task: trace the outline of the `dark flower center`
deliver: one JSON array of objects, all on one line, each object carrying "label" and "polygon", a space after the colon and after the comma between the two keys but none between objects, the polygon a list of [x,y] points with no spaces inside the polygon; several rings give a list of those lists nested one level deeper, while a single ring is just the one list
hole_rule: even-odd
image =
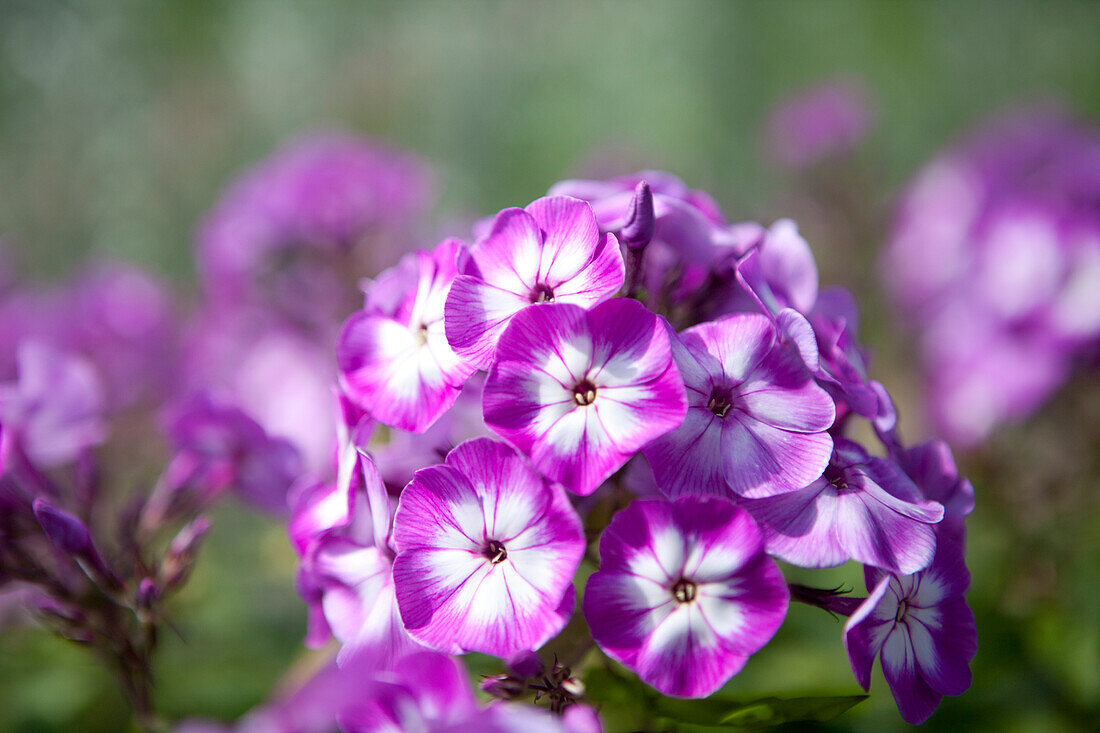
[{"label": "dark flower center", "polygon": [[537,303],[552,302],[554,299],[554,294],[552,288],[545,284],[540,283],[535,286],[531,294],[531,299],[533,303]]},{"label": "dark flower center", "polygon": [[491,540],[484,548],[482,553],[485,558],[489,559],[492,564],[496,565],[507,559],[507,552],[505,546],[499,540]]},{"label": "dark flower center", "polygon": [[707,406],[710,411],[719,418],[725,418],[732,406],[732,396],[728,391],[715,389],[712,393]]},{"label": "dark flower center", "polygon": [[586,406],[592,404],[596,398],[596,386],[589,379],[582,379],[573,389],[573,398],[575,403],[579,406]]},{"label": "dark flower center", "polygon": [[692,602],[696,598],[697,592],[697,587],[695,583],[682,577],[672,588],[672,595],[681,604]]},{"label": "dark flower center", "polygon": [[901,622],[904,618],[906,614],[907,610],[907,603],[906,599],[902,599],[899,603],[895,618],[895,622]]}]

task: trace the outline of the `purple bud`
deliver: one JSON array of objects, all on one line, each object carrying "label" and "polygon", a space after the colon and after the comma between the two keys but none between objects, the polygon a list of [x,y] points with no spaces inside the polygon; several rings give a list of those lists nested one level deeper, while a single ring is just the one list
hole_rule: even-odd
[{"label": "purple bud", "polygon": [[78,557],[85,557],[96,553],[88,527],[77,517],[54,506],[44,499],[38,497],[33,504],[33,511],[44,532],[58,548],[71,555]]},{"label": "purple bud", "polygon": [[620,239],[631,251],[639,251],[645,248],[653,237],[655,225],[655,217],[653,196],[649,184],[644,180],[637,184],[635,191],[625,218],[625,222],[620,231]]},{"label": "purple bud", "polygon": [[140,582],[138,589],[136,598],[137,602],[141,607],[148,608],[152,606],[160,597],[160,591],[153,578],[145,577]]},{"label": "purple bud", "polygon": [[480,684],[480,689],[487,694],[498,699],[510,700],[521,696],[527,688],[524,680],[511,675],[495,675],[485,677]]},{"label": "purple bud", "polygon": [[105,563],[95,547],[88,527],[77,517],[54,506],[44,498],[36,498],[33,504],[33,511],[43,530],[56,547],[73,557],[85,572],[98,581],[102,581],[113,588],[118,588],[121,584]]},{"label": "purple bud", "polygon": [[862,604],[865,598],[853,597],[846,595],[849,591],[841,588],[831,589],[825,589],[791,583],[789,587],[792,600],[816,606],[836,615],[849,616]]},{"label": "purple bud", "polygon": [[210,527],[210,521],[204,516],[200,515],[182,529],[172,541],[169,547],[162,570],[163,588],[167,590],[179,586],[190,574],[199,544]]},{"label": "purple bud", "polygon": [[507,667],[514,675],[524,678],[529,678],[537,676],[542,673],[543,667],[542,661],[534,651],[527,651],[519,654],[507,661]]}]

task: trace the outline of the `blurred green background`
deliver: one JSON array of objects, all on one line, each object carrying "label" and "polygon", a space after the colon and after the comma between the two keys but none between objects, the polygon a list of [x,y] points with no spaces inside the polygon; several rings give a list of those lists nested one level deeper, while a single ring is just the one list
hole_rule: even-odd
[{"label": "blurred green background", "polygon": [[[90,253],[131,259],[187,287],[194,280],[191,241],[194,225],[236,171],[262,158],[287,136],[313,128],[345,129],[385,138],[419,153],[437,168],[441,203],[432,230],[532,200],[559,178],[661,167],[712,193],[732,220],[795,216],[816,252],[824,281],[854,288],[867,320],[862,341],[877,354],[873,373],[897,396],[909,440],[924,435],[907,339],[894,328],[874,282],[872,261],[893,196],[925,160],[969,127],[1019,103],[1058,99],[1087,119],[1100,120],[1100,2],[526,2],[284,3],[271,0],[88,3],[0,1],[0,227],[21,268],[39,278],[60,277]],[[1027,424],[1003,430],[987,447],[963,460],[979,492],[969,553],[980,644],[971,692],[947,699],[927,727],[993,730],[1096,730],[1100,705],[1100,387],[1083,377]],[[159,706],[169,716],[235,717],[262,700],[300,654],[305,608],[293,592],[293,559],[281,527],[232,507],[221,508],[191,587],[177,600],[175,620],[187,642],[169,637],[160,658]],[[828,226],[829,212],[805,205],[802,180],[768,163],[761,132],[772,105],[794,91],[836,75],[860,80],[876,101],[877,121],[854,166],[838,170],[833,185],[852,192],[871,226],[846,230]],[[0,635],[0,730],[116,730],[126,725],[122,702],[107,677],[84,652],[28,628]],[[841,625],[815,609],[798,607],[780,635],[728,688],[734,694],[856,693],[840,639]],[[831,730],[885,730],[903,727],[880,673],[871,700],[829,725]],[[858,575],[843,567],[821,583],[845,580],[862,590]]]}]

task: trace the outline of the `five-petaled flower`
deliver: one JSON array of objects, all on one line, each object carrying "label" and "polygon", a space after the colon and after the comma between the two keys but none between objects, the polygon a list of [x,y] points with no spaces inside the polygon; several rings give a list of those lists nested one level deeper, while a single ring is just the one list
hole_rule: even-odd
[{"label": "five-petaled flower", "polygon": [[885,676],[903,719],[912,724],[920,724],[929,718],[945,695],[960,695],[969,688],[971,681],[970,663],[978,649],[974,615],[964,599],[971,580],[959,546],[950,541],[941,539],[935,558],[926,570],[907,576],[888,575],[872,568],[865,570],[870,595],[848,620],[844,632],[844,640],[857,681],[865,690],[869,689],[871,668],[876,655],[880,655]]},{"label": "five-petaled flower", "polygon": [[624,262],[614,234],[601,234],[590,206],[585,202],[566,196],[554,196],[536,200],[524,209],[508,208],[497,214],[488,236],[471,247],[463,265],[463,274],[457,275],[446,303],[446,337],[455,351],[481,368],[489,369],[498,339],[514,315],[532,304],[554,302],[590,307],[612,296],[624,283]]},{"label": "five-petaled flower", "polygon": [[587,310],[574,305],[554,304],[528,309],[515,316],[499,342],[497,356],[484,391],[485,424],[530,457],[538,470],[577,494],[590,494],[647,442],[680,424],[686,411],[684,385],[670,352],[668,333],[658,317],[634,300],[612,299]]},{"label": "five-petaled flower", "polygon": [[747,512],[718,497],[684,497],[674,502],[638,500],[614,516],[600,543],[601,569],[589,578],[584,599],[584,612],[594,638],[604,652],[635,671],[647,683],[663,693],[681,697],[703,697],[711,694],[742,669],[748,658],[770,640],[785,618],[789,598],[786,584],[776,564],[764,552],[763,536]]},{"label": "five-petaled flower", "polygon": [[643,448],[660,488],[671,497],[692,493],[755,497],[767,496],[800,489],[822,474],[834,445],[827,431],[836,415],[833,400],[813,379],[794,351],[779,340],[777,330],[765,315],[741,313],[690,328],[672,341],[673,355],[687,388],[689,408],[683,424]]},{"label": "five-petaled flower", "polygon": [[456,272],[456,263],[461,247],[457,239],[443,241],[432,253],[422,251],[410,256],[397,268],[382,275],[368,294],[364,309],[351,316],[343,327],[337,345],[337,356],[342,384],[347,394],[377,420],[391,426],[415,432],[423,432],[456,401],[463,385],[476,368],[455,354],[444,335],[444,304]]},{"label": "five-petaled flower", "polygon": [[402,493],[394,522],[394,539],[398,553],[393,567],[397,599],[405,626],[414,638],[429,647],[449,653],[476,651],[507,658],[539,647],[558,633],[572,614],[575,602],[572,581],[586,547],[580,519],[559,486],[546,482],[514,449],[488,438],[476,438],[461,444],[448,454],[445,463],[420,470]]}]

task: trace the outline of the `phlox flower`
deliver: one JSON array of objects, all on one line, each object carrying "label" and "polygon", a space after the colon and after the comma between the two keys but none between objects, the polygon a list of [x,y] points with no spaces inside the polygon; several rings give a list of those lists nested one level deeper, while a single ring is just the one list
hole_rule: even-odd
[{"label": "phlox flower", "polygon": [[624,283],[624,264],[615,235],[601,234],[588,203],[566,196],[554,196],[536,200],[524,209],[508,208],[496,215],[489,234],[471,247],[460,274],[455,280],[446,304],[446,333],[448,341],[457,353],[483,369],[488,369],[492,361],[496,344],[512,317],[521,310],[535,303],[557,302],[589,307],[614,295]]},{"label": "phlox flower", "polygon": [[529,457],[544,475],[580,495],[590,494],[644,444],[680,424],[687,410],[683,382],[672,358],[668,332],[658,317],[634,300],[618,298],[600,304],[589,310],[573,305],[553,304],[527,309],[516,315],[502,336],[484,392],[485,423]]},{"label": "phlox flower", "polygon": [[362,656],[370,657],[378,667],[384,665],[419,647],[404,630],[396,602],[393,574],[393,552],[389,543],[391,531],[391,507],[382,478],[372,459],[358,448],[352,440],[345,439],[341,447],[336,481],[333,485],[318,484],[299,492],[292,500],[292,514],[288,529],[292,542],[302,558],[297,586],[311,608],[307,643],[318,647],[326,641],[329,632],[343,645],[336,659],[342,666]]},{"label": "phlox flower", "polygon": [[813,379],[794,351],[781,342],[773,324],[765,315],[741,313],[691,327],[672,340],[672,351],[688,392],[688,412],[681,425],[642,448],[653,470],[658,486],[671,497],[693,492],[732,496],[761,497],[799,489],[820,476],[828,462],[833,443],[827,431],[834,421],[833,400]]},{"label": "phlox flower", "polygon": [[572,613],[575,600],[572,579],[584,552],[585,542],[580,520],[561,488],[544,480],[510,447],[485,437],[461,443],[448,455],[444,464],[421,469],[402,493],[394,521],[394,539],[398,553],[393,567],[397,598],[406,629],[417,641],[442,652],[476,651],[507,658],[542,645],[560,631]]},{"label": "phlox flower", "polygon": [[415,432],[423,432],[455,402],[463,384],[475,370],[474,366],[455,354],[444,335],[444,304],[457,271],[456,261],[462,245],[458,240],[447,239],[430,253],[422,251],[407,257],[399,267],[382,275],[367,297],[365,307],[346,321],[337,342],[337,356],[342,386],[350,398],[366,410],[377,420],[391,426]]},{"label": "phlox flower", "polygon": [[762,233],[762,228],[753,223],[729,224],[715,201],[705,192],[691,189],[679,178],[664,171],[647,170],[603,181],[589,180],[566,180],[551,186],[550,195],[568,195],[589,201],[602,232],[620,232],[627,223],[635,197],[636,187],[644,181],[652,193],[653,219],[652,237],[645,250],[641,279],[646,304],[655,308],[663,302],[678,304],[696,297],[716,266],[735,257],[743,255]]},{"label": "phlox flower", "polygon": [[925,499],[936,501],[944,506],[944,519],[935,527],[938,539],[947,536],[961,547],[965,548],[966,537],[965,522],[967,516],[973,511],[975,504],[974,487],[968,479],[960,475],[950,448],[943,440],[933,439],[908,448],[890,446],[891,455],[905,473],[914,481]]},{"label": "phlox flower", "polygon": [[761,525],[767,539],[768,552],[785,561],[804,567],[832,567],[853,559],[865,564],[905,574],[927,567],[935,553],[936,541],[933,526],[942,520],[944,513],[942,504],[925,499],[911,479],[893,461],[871,456],[859,444],[837,437],[832,457],[822,476],[802,489],[765,498],[744,501],[743,505]]},{"label": "phlox flower", "polygon": [[850,617],[844,628],[844,640],[857,681],[865,690],[869,688],[871,669],[876,655],[880,656],[885,676],[903,718],[912,725],[927,721],[945,695],[960,695],[969,688],[971,681],[969,664],[978,649],[974,615],[964,599],[971,580],[959,547],[951,541],[941,541],[931,566],[915,574],[902,576],[886,574],[872,568],[867,569],[866,578],[871,594]]},{"label": "phlox flower", "polygon": [[615,515],[600,541],[601,569],[590,577],[584,596],[584,613],[596,642],[605,653],[635,671],[641,679],[663,693],[680,697],[704,697],[714,692],[743,668],[748,658],[770,640],[785,618],[790,594],[776,563],[765,554],[762,534],[748,513],[726,500],[713,497],[684,497],[674,502],[638,500]]}]

